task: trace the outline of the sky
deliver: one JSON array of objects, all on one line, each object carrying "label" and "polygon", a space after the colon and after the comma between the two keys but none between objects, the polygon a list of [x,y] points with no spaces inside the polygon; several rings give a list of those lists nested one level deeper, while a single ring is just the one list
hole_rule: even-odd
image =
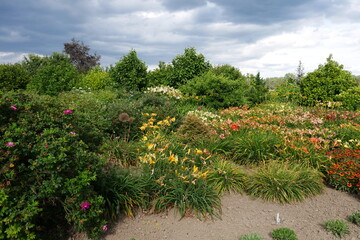
[{"label": "sky", "polygon": [[295,73],[300,60],[306,73],[316,69],[319,64],[324,64],[328,55],[333,54],[333,59],[344,65],[344,69],[351,71],[355,75],[360,75],[360,0],[178,0],[0,0],[0,64],[19,62],[28,54],[50,55],[54,52],[63,52],[64,43],[70,42],[73,37],[91,48],[90,54],[95,52],[101,56],[101,66],[108,66],[117,62],[132,49],[136,50],[139,58],[145,62],[150,69],[154,69],[160,61],[168,63],[176,56],[183,53],[185,48],[193,47],[214,65],[229,64],[237,68],[243,73],[261,73],[261,77],[280,77],[288,73]]}]

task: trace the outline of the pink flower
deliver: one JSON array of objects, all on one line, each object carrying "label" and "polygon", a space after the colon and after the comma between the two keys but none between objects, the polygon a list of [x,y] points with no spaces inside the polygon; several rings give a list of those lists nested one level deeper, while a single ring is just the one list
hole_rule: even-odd
[{"label": "pink flower", "polygon": [[77,133],[75,132],[70,132],[71,135],[77,135]]},{"label": "pink flower", "polygon": [[15,111],[17,110],[16,105],[17,104],[13,105],[9,108]]},{"label": "pink flower", "polygon": [[80,205],[83,211],[84,210],[85,211],[86,209],[87,211],[88,207],[89,209],[91,204],[87,201],[84,202]]},{"label": "pink flower", "polygon": [[70,114],[74,112],[70,109],[68,109],[63,112],[65,114]]},{"label": "pink flower", "polygon": [[107,231],[108,230],[108,226],[106,225],[105,224],[102,228],[103,231]]},{"label": "pink flower", "polygon": [[16,145],[12,142],[9,142],[5,145],[7,146],[14,147]]}]

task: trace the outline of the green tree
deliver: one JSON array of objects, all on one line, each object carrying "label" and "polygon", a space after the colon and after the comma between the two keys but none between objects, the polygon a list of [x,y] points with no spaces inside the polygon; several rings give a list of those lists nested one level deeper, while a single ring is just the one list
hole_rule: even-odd
[{"label": "green tree", "polygon": [[35,75],[37,71],[44,63],[44,58],[38,55],[33,54],[29,54],[29,55],[24,57],[23,61],[21,63],[24,68],[28,71],[31,77]]},{"label": "green tree", "polygon": [[11,90],[21,89],[25,89],[30,79],[30,76],[28,72],[21,64],[15,63],[17,64],[4,64],[0,65],[0,89]]},{"label": "green tree", "polygon": [[109,73],[114,82],[118,83],[120,86],[124,86],[128,90],[142,90],[146,88],[148,84],[146,76],[147,76],[147,67],[145,63],[137,57],[136,51],[132,49],[129,53],[121,58],[115,65],[110,67]]},{"label": "green tree", "polygon": [[109,75],[109,73],[104,70],[99,66],[97,66],[92,69],[85,75],[82,78],[79,85],[82,87],[87,88],[94,90],[104,89],[107,85],[108,86],[112,85],[112,80]]},{"label": "green tree", "polygon": [[158,66],[159,67],[147,73],[147,77],[149,85],[150,86],[171,85],[169,84],[173,68],[171,64],[167,64],[164,62],[160,61]]},{"label": "green tree", "polygon": [[349,71],[343,70],[343,65],[340,64],[332,59],[332,55],[328,55],[327,62],[323,65],[320,64],[316,70],[307,74],[300,82],[300,89],[302,97],[302,104],[312,106],[319,102],[332,102],[335,100],[336,96],[350,88],[356,86],[356,83],[353,77]]},{"label": "green tree", "polygon": [[71,63],[69,57],[63,54],[54,52],[51,56],[47,56],[43,58],[44,62],[37,70],[31,81],[28,86],[29,89],[35,90],[42,94],[56,95],[62,91],[67,91],[71,89],[76,83],[78,78],[78,74],[76,69]]},{"label": "green tree", "polygon": [[264,79],[260,77],[260,72],[258,72],[255,76],[253,75],[248,75],[249,80],[250,84],[250,88],[247,95],[250,102],[254,105],[254,104],[258,104],[264,101],[265,101],[267,92],[268,92],[268,88],[266,87],[266,83]]},{"label": "green tree", "polygon": [[169,85],[173,87],[177,87],[184,84],[191,79],[202,74],[206,72],[211,68],[211,64],[205,60],[205,57],[201,54],[197,54],[195,48],[191,47],[184,50],[184,54],[176,56],[172,61],[173,68],[171,76],[169,80]]},{"label": "green tree", "polygon": [[69,56],[71,63],[75,66],[79,73],[84,73],[88,72],[92,68],[98,65],[100,60],[101,56],[97,55],[96,53],[92,55],[88,53],[90,49],[88,46],[84,45],[84,43],[79,41],[72,38],[70,43],[64,43],[64,53],[65,53]]}]

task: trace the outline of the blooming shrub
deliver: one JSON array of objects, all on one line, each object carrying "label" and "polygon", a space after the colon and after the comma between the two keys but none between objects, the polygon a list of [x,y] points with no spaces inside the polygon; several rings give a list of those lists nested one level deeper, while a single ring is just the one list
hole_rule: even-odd
[{"label": "blooming shrub", "polygon": [[331,158],[332,162],[329,166],[326,167],[327,179],[330,185],[334,187],[339,190],[359,194],[360,192],[360,175],[359,171],[360,167],[360,150],[342,149],[339,149],[331,151],[326,154]]},{"label": "blooming shrub", "polygon": [[1,114],[0,121],[0,158],[1,162],[0,179],[0,200],[2,208],[0,210],[0,239],[41,239],[41,235],[51,224],[55,225],[65,219],[79,231],[87,231],[90,237],[95,237],[102,231],[102,227],[105,223],[102,217],[103,198],[94,192],[91,186],[92,182],[96,180],[96,175],[102,166],[97,156],[89,150],[85,139],[82,139],[83,131],[77,126],[80,122],[74,111],[63,106],[54,98],[23,93],[10,93],[0,95],[0,110]]},{"label": "blooming shrub", "polygon": [[173,98],[180,99],[183,97],[181,91],[172,87],[168,86],[161,86],[163,85],[155,87],[147,88],[147,91],[144,92],[146,93],[150,92],[155,93],[159,93]]}]

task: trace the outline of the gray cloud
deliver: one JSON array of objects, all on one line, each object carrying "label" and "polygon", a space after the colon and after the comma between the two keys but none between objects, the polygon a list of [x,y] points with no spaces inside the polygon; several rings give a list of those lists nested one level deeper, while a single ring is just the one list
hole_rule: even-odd
[{"label": "gray cloud", "polygon": [[[17,59],[25,53],[50,54],[55,51],[62,52],[64,43],[74,37],[82,41],[99,54],[103,65],[113,64],[133,48],[148,65],[157,65],[158,61],[170,62],[177,54],[181,54],[184,48],[193,46],[207,57],[213,64],[228,63],[251,71],[265,66],[267,70],[272,67],[277,74],[290,68],[290,61],[295,66],[301,58],[313,60],[318,58],[306,56],[317,51],[320,55],[326,52],[354,54],[349,50],[359,45],[354,39],[359,39],[359,35],[350,29],[360,28],[360,3],[356,0],[245,0],[135,0],[129,1],[107,0],[1,0],[0,15],[0,63]],[[276,62],[270,58],[277,58]]]}]

